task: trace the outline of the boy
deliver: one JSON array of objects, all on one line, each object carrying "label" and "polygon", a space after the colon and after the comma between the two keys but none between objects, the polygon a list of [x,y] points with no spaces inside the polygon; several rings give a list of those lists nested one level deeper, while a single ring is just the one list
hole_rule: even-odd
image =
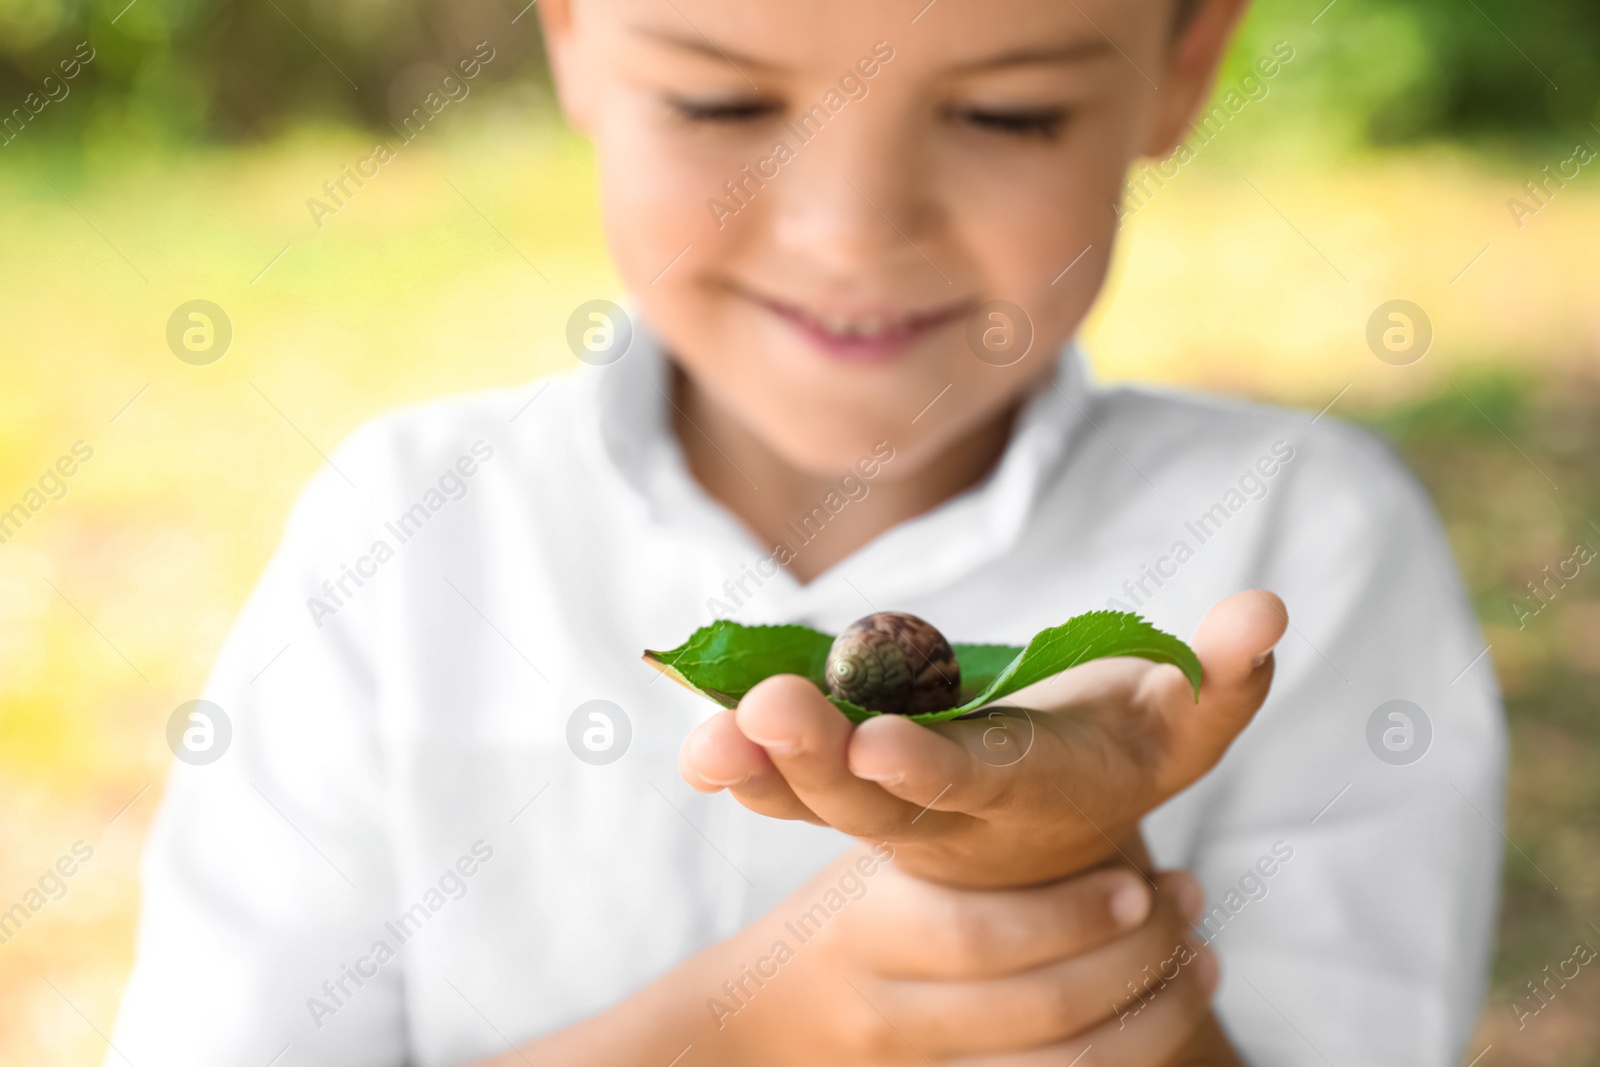
[{"label": "boy", "polygon": [[[232,748],[211,764],[176,767],[149,848],[141,944],[110,1059],[163,1064],[743,1064],[1450,1064],[1470,1033],[1491,940],[1503,745],[1497,698],[1441,535],[1421,494],[1382,448],[1328,420],[1141,390],[1094,390],[1069,340],[1102,284],[1114,236],[1113,204],[1130,161],[1170,150],[1205,93],[1243,0],[752,4],[730,0],[545,0],[540,8],[564,109],[595,142],[612,251],[648,329],[605,309],[579,375],[392,415],[357,432],[307,491],[220,659],[207,695],[232,721]],[[778,677],[719,715],[637,663],[718,614],[836,630],[869,610],[912,610],[960,640],[1011,642],[1109,601],[1192,639],[1208,676],[1199,704],[1185,698],[1172,668],[1107,660],[1042,683],[996,718],[932,729],[885,717],[852,731],[804,682]]]}]

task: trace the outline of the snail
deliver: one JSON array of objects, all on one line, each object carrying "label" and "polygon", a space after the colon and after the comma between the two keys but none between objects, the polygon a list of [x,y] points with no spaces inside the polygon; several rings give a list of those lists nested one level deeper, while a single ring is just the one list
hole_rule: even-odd
[{"label": "snail", "polygon": [[898,612],[878,612],[855,621],[834,639],[824,668],[829,691],[833,696],[873,711],[897,714],[916,714],[946,710],[960,703],[960,669],[950,644],[936,628],[916,616]]}]

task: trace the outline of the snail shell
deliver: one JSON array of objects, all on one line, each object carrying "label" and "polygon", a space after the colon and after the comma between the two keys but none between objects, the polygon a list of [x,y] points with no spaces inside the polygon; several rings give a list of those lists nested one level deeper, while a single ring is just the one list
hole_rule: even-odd
[{"label": "snail shell", "polygon": [[917,714],[948,709],[960,703],[960,669],[950,644],[938,630],[917,616],[896,612],[879,612],[856,621],[838,635],[831,646],[826,665],[826,678],[831,695],[871,710],[897,714]]}]

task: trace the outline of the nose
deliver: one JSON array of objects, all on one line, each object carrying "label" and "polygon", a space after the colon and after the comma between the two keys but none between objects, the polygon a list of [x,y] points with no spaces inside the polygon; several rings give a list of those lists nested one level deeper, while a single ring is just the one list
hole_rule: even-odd
[{"label": "nose", "polygon": [[787,128],[794,155],[774,192],[772,232],[780,252],[824,276],[857,277],[867,270],[947,283],[951,281],[936,263],[944,214],[936,196],[936,176],[925,162],[917,137],[903,125],[891,126],[853,103],[820,126],[802,117]]}]

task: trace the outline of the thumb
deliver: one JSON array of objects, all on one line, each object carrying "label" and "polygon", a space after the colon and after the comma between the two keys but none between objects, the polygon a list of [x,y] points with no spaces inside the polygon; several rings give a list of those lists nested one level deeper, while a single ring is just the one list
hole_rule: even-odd
[{"label": "thumb", "polygon": [[1275,671],[1272,651],[1288,627],[1288,616],[1282,600],[1270,592],[1251,590],[1228,597],[1213,606],[1200,623],[1191,644],[1201,663],[1204,675],[1197,705],[1187,679],[1163,671],[1173,691],[1161,694],[1160,705],[1172,739],[1168,794],[1187,786],[1212,768],[1265,701]]}]

